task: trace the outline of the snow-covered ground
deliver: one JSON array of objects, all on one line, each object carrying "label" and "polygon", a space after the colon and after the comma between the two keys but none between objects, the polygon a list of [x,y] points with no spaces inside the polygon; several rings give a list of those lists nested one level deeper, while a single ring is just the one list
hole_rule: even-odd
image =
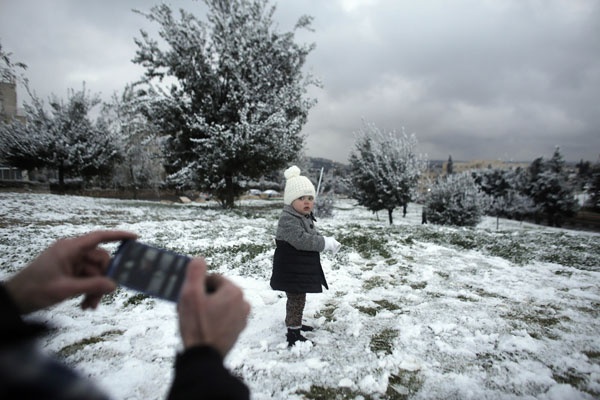
[{"label": "snow-covered ground", "polygon": [[[137,232],[143,241],[192,255],[205,254],[212,268],[240,284],[253,308],[248,325],[225,363],[249,385],[254,399],[592,399],[600,396],[600,235],[501,220],[499,232],[494,218],[485,219],[475,230],[421,225],[420,206],[411,204],[406,219],[396,210],[394,226],[387,226],[387,215],[376,216],[348,200],[337,201],[334,218],[318,220],[319,231],[339,239],[345,247],[334,257],[326,253],[321,257],[331,290],[308,295],[305,319],[317,329],[307,335],[315,344],[304,344],[291,349],[286,348],[284,323],[285,297],[269,288],[273,238],[281,204],[276,201],[244,201],[237,210],[223,211],[214,204],[170,204],[37,194],[0,193],[0,279],[4,279],[59,237],[81,234],[94,229],[118,228]],[[174,304],[138,296],[132,292],[120,289],[93,312],[80,311],[77,298],[33,316],[57,328],[39,343],[42,348],[83,371],[116,399],[163,399],[172,377],[172,361],[179,344]]]}]

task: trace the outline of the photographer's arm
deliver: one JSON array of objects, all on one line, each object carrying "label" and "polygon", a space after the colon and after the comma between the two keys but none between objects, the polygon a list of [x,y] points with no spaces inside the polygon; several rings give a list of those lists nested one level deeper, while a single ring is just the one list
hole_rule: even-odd
[{"label": "photographer's arm", "polygon": [[[222,276],[206,276],[206,265],[203,259],[194,259],[189,263],[186,279],[183,285],[178,306],[180,329],[185,351],[177,356],[174,382],[169,394],[169,399],[212,398],[246,399],[250,396],[247,387],[238,379],[230,374],[223,365],[223,359],[236,342],[239,335],[246,325],[250,307],[244,299],[242,290]],[[209,294],[206,289],[207,285],[211,288]]]},{"label": "photographer's arm", "polygon": [[73,296],[84,294],[82,308],[95,307],[103,294],[114,290],[114,284],[102,276],[110,258],[106,251],[98,247],[99,243],[135,238],[135,234],[117,231],[97,231],[77,238],[59,240],[43,252],[26,267],[0,286],[0,360],[0,398],[4,398],[2,394],[16,393],[18,398],[45,399],[72,398],[90,398],[103,399],[107,397],[79,374],[39,352],[33,351],[31,339],[46,330],[43,325],[21,319],[21,315],[50,306]]},{"label": "photographer's arm", "polygon": [[111,257],[107,251],[97,246],[103,243],[137,238],[135,234],[122,231],[97,231],[81,236],[57,241],[43,252],[27,266],[6,282],[5,288],[22,315],[51,306],[71,297],[84,294],[85,296],[81,304],[82,308],[95,308],[104,294],[112,292],[116,287],[113,281],[103,276]]}]

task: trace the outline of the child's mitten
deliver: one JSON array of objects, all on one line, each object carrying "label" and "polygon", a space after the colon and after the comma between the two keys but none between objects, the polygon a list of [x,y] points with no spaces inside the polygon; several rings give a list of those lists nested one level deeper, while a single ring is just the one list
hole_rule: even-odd
[{"label": "child's mitten", "polygon": [[325,246],[324,250],[327,251],[331,251],[334,256],[339,250],[341,246],[341,244],[332,237],[324,237],[325,242]]}]

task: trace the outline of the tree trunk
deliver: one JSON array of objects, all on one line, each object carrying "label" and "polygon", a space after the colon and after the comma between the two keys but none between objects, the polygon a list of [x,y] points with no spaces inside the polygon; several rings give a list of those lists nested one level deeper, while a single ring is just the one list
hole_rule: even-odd
[{"label": "tree trunk", "polygon": [[64,193],[65,191],[65,174],[64,167],[61,165],[60,164],[58,168],[59,182],[59,191],[60,193]]},{"label": "tree trunk", "polygon": [[226,176],[225,179],[225,187],[224,192],[223,207],[227,209],[231,209],[234,208],[235,204],[235,197],[233,184],[233,180],[232,176]]},{"label": "tree trunk", "polygon": [[393,209],[388,209],[388,213],[389,223],[391,226],[393,223],[393,219],[392,212],[393,214]]},{"label": "tree trunk", "polygon": [[132,184],[132,187],[133,197],[136,201],[138,197],[138,195],[137,186],[134,173],[132,164],[129,164],[129,172]]}]

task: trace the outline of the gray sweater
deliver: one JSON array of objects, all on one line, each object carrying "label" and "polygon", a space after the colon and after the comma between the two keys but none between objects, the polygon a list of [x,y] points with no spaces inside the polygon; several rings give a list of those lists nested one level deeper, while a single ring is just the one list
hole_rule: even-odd
[{"label": "gray sweater", "polygon": [[310,215],[305,216],[295,211],[291,205],[285,205],[282,212],[278,225],[276,235],[276,240],[281,240],[287,242],[298,250],[323,252],[325,245],[325,241],[323,236],[318,233],[314,225],[314,222]]}]

